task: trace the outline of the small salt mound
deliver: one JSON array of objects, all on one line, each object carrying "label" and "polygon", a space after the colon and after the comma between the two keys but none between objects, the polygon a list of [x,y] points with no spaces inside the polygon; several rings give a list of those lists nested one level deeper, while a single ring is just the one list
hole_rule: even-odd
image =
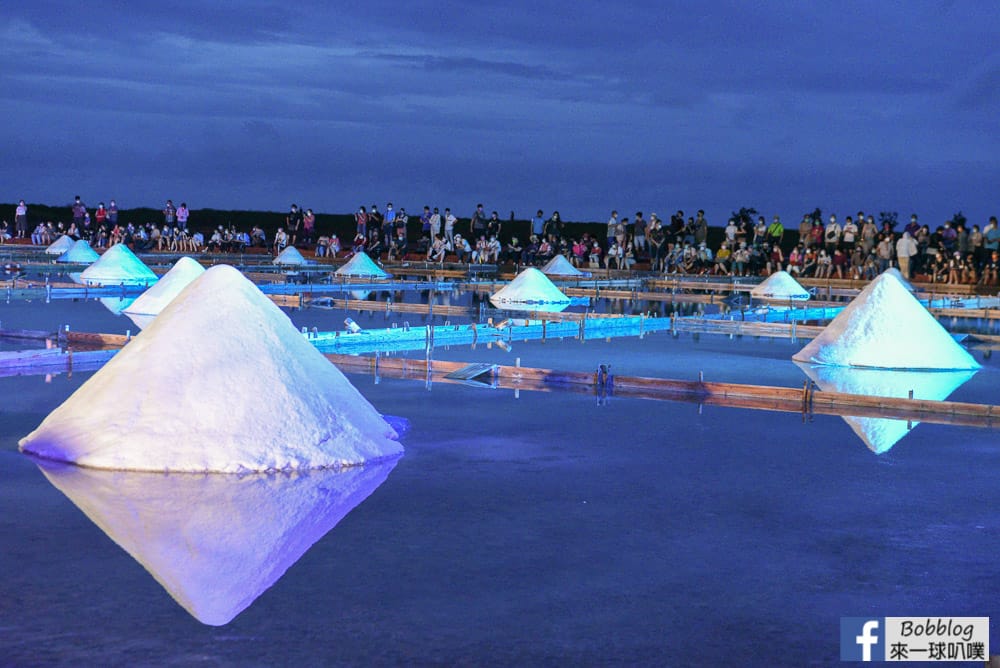
[{"label": "small salt mound", "polygon": [[541,269],[542,273],[551,276],[572,276],[577,277],[587,275],[575,267],[567,260],[565,256],[557,254]]},{"label": "small salt mound", "polygon": [[151,287],[140,295],[130,306],[121,311],[141,329],[145,329],[161,311],[189,284],[205,272],[204,267],[190,257],[184,256],[175,262],[174,266]]},{"label": "small salt mound", "polygon": [[520,273],[508,284],[490,297],[490,301],[499,308],[505,308],[514,305],[522,306],[541,305],[569,305],[570,299],[555,286],[549,278],[536,268],[527,268]]},{"label": "small salt mound", "polygon": [[288,246],[277,256],[273,259],[273,264],[278,265],[296,266],[308,264],[308,262],[296,248],[292,246]]},{"label": "small salt mound", "polygon": [[61,255],[71,249],[75,243],[73,239],[67,235],[62,235],[54,242],[46,248],[45,253],[51,255]]},{"label": "small salt mound", "polygon": [[[956,371],[898,371],[878,369],[865,369],[796,363],[822,391],[886,397],[907,398],[912,390],[914,399],[942,401],[976,374],[976,370]],[[885,453],[920,422],[882,418],[844,416],[844,420],[871,450],[877,454]]]},{"label": "small salt mound", "polygon": [[65,263],[90,264],[99,259],[100,255],[93,250],[87,240],[76,240],[71,248],[56,259],[56,262]]},{"label": "small salt mound", "polygon": [[981,366],[954,339],[893,275],[885,272],[871,282],[820,334],[792,358],[797,361],[828,365],[896,369],[977,369]]},{"label": "small salt mound", "polygon": [[204,624],[225,625],[250,605],[285,573],[303,554],[385,481],[399,459],[393,458],[384,462],[336,471],[316,471],[283,475],[196,475],[101,471],[36,460],[44,475],[113,540],[142,565],[182,607]]},{"label": "small salt mound", "polygon": [[388,278],[390,275],[375,264],[369,256],[365,252],[360,252],[352,256],[350,260],[335,271],[336,275],[347,276],[359,276],[377,278]]},{"label": "small salt mound", "polygon": [[90,285],[116,285],[121,284],[138,285],[151,284],[157,281],[157,275],[137,257],[124,243],[114,245],[103,254],[100,258],[81,273],[80,280],[84,283]]},{"label": "small salt mound", "polygon": [[772,274],[764,281],[751,290],[751,296],[756,299],[785,301],[790,300],[808,300],[810,295],[787,271],[779,271]]},{"label": "small salt mound", "polygon": [[154,321],[44,420],[36,430],[20,441],[21,450],[45,458],[97,468],[146,471],[232,472],[288,470],[356,465],[402,453],[394,431],[336,367],[320,354],[265,295],[233,267],[221,265],[211,268],[184,289]]}]

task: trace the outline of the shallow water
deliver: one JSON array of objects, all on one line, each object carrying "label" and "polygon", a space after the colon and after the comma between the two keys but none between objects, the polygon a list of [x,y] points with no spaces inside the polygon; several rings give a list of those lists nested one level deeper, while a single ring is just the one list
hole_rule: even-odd
[{"label": "shallow water", "polygon": [[[533,393],[446,384],[352,375],[351,380],[380,411],[410,419],[405,455],[382,485],[303,555],[283,577],[225,627],[204,626],[177,604],[147,572],[44,478],[34,463],[16,452],[16,442],[90,375],[0,378],[0,534],[5,537],[0,556],[0,656],[14,665],[59,663],[76,665],[192,663],[243,665],[349,663],[602,663],[664,665],[830,665],[837,662],[840,616],[957,615],[998,617],[1000,522],[994,508],[1000,432],[920,423],[883,455],[871,453],[841,417],[789,414],[561,392]],[[586,371],[608,363],[615,374],[714,380],[800,387],[806,376],[789,360],[802,344],[768,339],[679,336],[662,333],[638,339],[517,343],[511,352],[482,346],[434,350],[434,357]],[[131,324],[92,302],[0,311],[0,320],[29,330],[67,322],[79,330],[122,332]],[[985,368],[953,394],[951,399],[995,403],[998,364],[977,354]],[[340,327],[345,313],[293,312],[298,325]]]}]

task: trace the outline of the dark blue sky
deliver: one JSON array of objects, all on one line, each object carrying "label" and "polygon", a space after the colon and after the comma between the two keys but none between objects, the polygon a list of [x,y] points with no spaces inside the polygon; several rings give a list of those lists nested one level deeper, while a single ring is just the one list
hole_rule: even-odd
[{"label": "dark blue sky", "polygon": [[325,212],[347,212],[362,204],[393,202],[414,211],[426,203],[470,215],[477,200],[506,214],[560,209],[566,219],[604,220],[612,207],[627,213],[705,208],[713,225],[742,204],[791,221],[816,206],[839,213],[891,209],[936,224],[960,208],[976,223],[995,213],[1000,141],[1000,2],[744,2],[554,3],[514,0],[498,5],[458,2],[294,2],[40,2],[0,5],[1,201],[69,202],[78,193],[91,205],[115,196],[122,206],[161,205],[168,196],[193,207],[286,209],[292,201]]}]

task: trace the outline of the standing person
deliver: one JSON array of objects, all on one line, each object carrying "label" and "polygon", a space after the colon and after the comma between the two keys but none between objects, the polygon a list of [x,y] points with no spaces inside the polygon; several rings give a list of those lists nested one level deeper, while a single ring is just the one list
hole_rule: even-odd
[{"label": "standing person", "polygon": [[[773,246],[778,244],[779,248],[783,238],[784,228],[778,215],[775,215],[771,223],[766,230],[766,240]],[[783,255],[780,261],[784,260]],[[767,272],[770,274],[770,267]]]},{"label": "standing person", "polygon": [[502,226],[502,222],[499,218],[497,211],[492,211],[490,219],[487,222],[487,237],[494,236],[499,237]]},{"label": "standing person", "polygon": [[904,230],[903,234],[896,243],[896,254],[898,261],[900,271],[904,278],[910,279],[911,275],[910,270],[910,260],[918,251],[918,247],[916,242],[909,232]]},{"label": "standing person", "polygon": [[356,225],[356,234],[367,238],[367,228],[368,216],[366,207],[360,206],[358,211],[355,215]]},{"label": "standing person", "polygon": [[307,245],[311,244],[313,240],[315,232],[315,223],[316,219],[312,209],[307,209],[303,217],[302,227],[303,229],[303,242]]},{"label": "standing person", "polygon": [[606,236],[607,247],[610,248],[615,239],[617,227],[619,226],[618,210],[613,210],[607,223]]},{"label": "standing person", "polygon": [[187,231],[188,222],[190,214],[189,210],[185,202],[182,202],[176,213],[177,219],[177,225],[179,229],[185,232]]},{"label": "standing person", "polygon": [[708,224],[706,219],[704,210],[698,210],[694,225],[694,243],[699,246],[702,244],[707,242],[708,230]]},{"label": "standing person", "polygon": [[77,230],[82,233],[86,211],[86,206],[81,200],[80,196],[76,196],[74,204],[72,206],[72,222],[75,223]]},{"label": "standing person", "polygon": [[[634,248],[637,254],[640,252],[645,252],[646,246],[646,239],[647,221],[643,219],[643,211],[637,211],[635,217],[633,225],[634,231]],[[656,216],[651,214],[651,218]]]},{"label": "standing person", "polygon": [[287,234],[289,238],[288,245],[295,247],[301,231],[301,227],[303,218],[302,213],[298,208],[296,204],[293,203],[290,208],[290,212],[286,217],[286,222]]},{"label": "standing person", "polygon": [[104,203],[100,201],[95,213],[95,222],[99,228],[105,225],[106,222],[108,222],[108,213]]},{"label": "standing person", "polygon": [[560,217],[559,211],[554,211],[550,217],[546,222],[543,229],[545,237],[552,243],[559,240],[563,234],[563,223]]},{"label": "standing person", "polygon": [[444,232],[447,243],[449,245],[453,244],[454,238],[454,227],[458,219],[451,212],[450,208],[446,208],[444,216]]},{"label": "standing person", "polygon": [[115,199],[109,200],[108,213],[108,223],[113,226],[118,224],[119,208],[117,204]]},{"label": "standing person", "polygon": [[431,236],[431,219],[432,215],[429,205],[425,205],[420,217],[421,229],[421,236],[427,236],[430,240]]},{"label": "standing person", "polygon": [[890,267],[893,253],[893,248],[890,234],[883,233],[876,248],[876,252],[878,261],[878,271],[880,274],[884,272]]},{"label": "standing person", "polygon": [[430,220],[431,230],[431,238],[436,240],[441,233],[442,219],[438,207],[434,207]]},{"label": "standing person", "polygon": [[851,216],[848,216],[842,230],[842,240],[845,247],[848,251],[852,251],[855,245],[859,233],[858,228]]},{"label": "standing person", "polygon": [[18,202],[15,212],[15,232],[16,238],[25,238],[27,234],[27,207],[23,199]]},{"label": "standing person", "polygon": [[176,223],[176,208],[173,203],[172,200],[168,199],[162,212],[164,216],[164,223],[171,228],[175,227]]},{"label": "standing person", "polygon": [[393,202],[387,202],[386,209],[383,219],[383,224],[387,226],[391,229],[395,229],[397,215],[393,207]]},{"label": "standing person", "polygon": [[485,234],[487,227],[487,219],[482,203],[476,205],[477,206],[470,220],[470,236],[472,239],[476,239],[480,236]]},{"label": "standing person", "polygon": [[868,216],[862,226],[861,231],[861,242],[865,257],[873,251],[877,239],[878,231],[872,216]]},{"label": "standing person", "polygon": [[804,214],[802,220],[799,225],[799,240],[807,251],[812,245],[813,240],[811,234],[813,225],[811,216],[808,214]]},{"label": "standing person", "polygon": [[543,212],[540,208],[531,220],[531,235],[540,237],[543,233],[545,220]]},{"label": "standing person", "polygon": [[824,239],[826,249],[828,254],[832,257],[835,249],[839,246],[842,232],[842,228],[839,224],[835,215],[831,215],[826,227]]}]

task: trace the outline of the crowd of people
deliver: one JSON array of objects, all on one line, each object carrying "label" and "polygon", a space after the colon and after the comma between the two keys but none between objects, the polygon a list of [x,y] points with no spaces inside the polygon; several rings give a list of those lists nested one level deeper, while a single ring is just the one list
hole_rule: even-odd
[{"label": "crowd of people", "polygon": [[277,254],[290,246],[311,249],[316,257],[365,251],[375,259],[400,260],[414,253],[434,263],[453,258],[460,263],[541,265],[560,254],[579,268],[628,269],[643,263],[652,271],[670,274],[707,274],[731,276],[768,275],[780,269],[801,277],[871,278],[894,265],[908,278],[918,274],[933,282],[997,284],[1000,230],[994,216],[981,228],[958,216],[934,228],[920,223],[915,213],[900,230],[894,215],[880,214],[879,221],[861,211],[840,221],[832,214],[824,221],[819,211],[804,215],[796,230],[787,230],[777,214],[769,224],[763,215],[753,219],[745,209],[726,222],[719,244],[710,244],[709,224],[702,209],[691,217],[678,210],[667,220],[638,211],[630,217],[612,210],[603,239],[586,232],[577,235],[556,210],[546,217],[541,209],[530,219],[524,243],[517,235],[514,212],[504,221],[495,210],[488,214],[480,203],[467,220],[459,220],[449,208],[425,206],[419,216],[419,237],[409,238],[417,226],[404,209],[359,206],[354,215],[354,239],[344,244],[335,233],[318,233],[314,211],[293,204],[271,241],[258,224],[248,232],[219,224],[207,234],[187,229],[191,212],[183,201],[178,208],[169,198],[162,209],[163,223],[120,223],[116,200],[100,203],[92,215],[79,196],[75,198],[70,223],[40,222],[29,232],[27,205],[19,200],[12,229],[4,220],[0,229],[0,243],[9,238],[29,238],[34,245],[47,245],[63,234],[88,241],[98,249],[124,242],[138,251],[200,252],[239,252],[255,247]]}]

